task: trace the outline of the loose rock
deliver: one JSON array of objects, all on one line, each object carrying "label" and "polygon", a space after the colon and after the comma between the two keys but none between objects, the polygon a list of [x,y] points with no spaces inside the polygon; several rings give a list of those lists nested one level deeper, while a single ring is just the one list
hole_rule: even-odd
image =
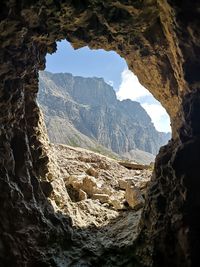
[{"label": "loose rock", "polygon": [[106,194],[93,194],[92,197],[92,199],[97,199],[102,203],[108,203],[109,201],[109,196]]},{"label": "loose rock", "polygon": [[80,201],[88,199],[87,198],[87,193],[85,192],[81,189],[79,191],[79,199]]},{"label": "loose rock", "polygon": [[144,198],[143,198],[141,193],[139,189],[136,187],[132,185],[126,187],[125,198],[129,205],[129,206],[135,210],[137,210],[143,207],[144,203]]},{"label": "loose rock", "polygon": [[82,188],[89,196],[92,196],[95,191],[97,187],[96,179],[93,177],[87,176],[83,179],[83,183]]},{"label": "loose rock", "polygon": [[126,187],[129,185],[134,185],[134,179],[132,178],[127,178],[123,179],[120,179],[118,182],[120,189],[126,190]]},{"label": "loose rock", "polygon": [[98,176],[98,171],[91,167],[92,168],[90,168],[85,172],[89,175],[97,178]]},{"label": "loose rock", "polygon": [[110,203],[113,207],[115,210],[121,210],[125,209],[125,207],[123,203],[119,200],[115,198],[110,198]]}]

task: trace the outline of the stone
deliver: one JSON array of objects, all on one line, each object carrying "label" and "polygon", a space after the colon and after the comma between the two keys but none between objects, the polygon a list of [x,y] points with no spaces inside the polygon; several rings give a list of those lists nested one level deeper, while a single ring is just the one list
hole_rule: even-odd
[{"label": "stone", "polygon": [[126,178],[124,179],[119,179],[118,182],[119,188],[125,190],[128,185],[134,185],[134,179],[132,178]]},{"label": "stone", "polygon": [[128,169],[137,170],[141,170],[148,169],[149,167],[149,165],[138,164],[134,162],[122,161],[118,161],[118,163]]},{"label": "stone", "polygon": [[82,188],[88,195],[88,196],[92,196],[95,191],[97,187],[96,179],[94,177],[90,176],[87,176],[83,179]]},{"label": "stone", "polygon": [[96,193],[92,195],[92,199],[97,199],[102,203],[109,203],[109,196],[106,194],[98,194]]},{"label": "stone", "polygon": [[98,171],[91,167],[92,168],[87,169],[86,172],[88,175],[92,176],[97,178],[99,174]]},{"label": "stone", "polygon": [[124,210],[125,208],[124,204],[119,200],[115,198],[111,198],[110,197],[109,202],[113,207],[115,210]]},{"label": "stone", "polygon": [[71,175],[71,177],[70,175],[66,181],[67,186],[68,185],[72,185],[72,187],[78,190],[79,189],[82,187],[83,187],[83,181],[82,179],[78,179],[78,177]]},{"label": "stone", "polygon": [[149,183],[149,181],[142,180],[144,181],[141,181],[139,186],[140,190],[146,191],[148,186],[149,186],[150,181]]},{"label": "stone", "polygon": [[119,188],[125,190],[127,185],[127,182],[123,179],[119,179],[118,182]]},{"label": "stone", "polygon": [[132,185],[130,185],[126,187],[125,198],[128,204],[132,209],[137,210],[143,207],[145,202],[139,189],[136,187]]},{"label": "stone", "polygon": [[105,162],[101,161],[99,165],[99,167],[100,169],[109,170],[110,168],[109,164]]},{"label": "stone", "polygon": [[82,201],[87,199],[87,193],[81,189],[79,189],[79,200]]},{"label": "stone", "polygon": [[106,194],[110,196],[111,195],[114,193],[112,189],[109,187],[105,187],[105,186],[101,188],[100,187],[99,192],[100,192],[104,194]]}]

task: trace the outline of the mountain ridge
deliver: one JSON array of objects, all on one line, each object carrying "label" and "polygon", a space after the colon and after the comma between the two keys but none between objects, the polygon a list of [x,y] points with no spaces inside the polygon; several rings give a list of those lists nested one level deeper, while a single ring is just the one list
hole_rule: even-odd
[{"label": "mountain ridge", "polygon": [[[39,87],[40,89],[38,99],[44,113],[50,140],[57,143],[59,142],[52,133],[55,131],[54,125],[56,121],[56,128],[63,132],[64,121],[69,123],[78,131],[83,135],[93,140],[93,141],[122,156],[132,150],[142,150],[155,155],[158,151],[161,145],[165,144],[170,135],[157,131],[155,128],[148,114],[142,107],[139,102],[128,100],[119,101],[116,96],[114,89],[101,78],[87,78],[79,76],[74,76],[69,73],[60,73],[40,72]],[[64,136],[61,136],[60,143],[70,144],[64,140],[66,139]],[[62,120],[61,127],[58,126],[58,118]],[[66,137],[68,134],[65,126]]]}]

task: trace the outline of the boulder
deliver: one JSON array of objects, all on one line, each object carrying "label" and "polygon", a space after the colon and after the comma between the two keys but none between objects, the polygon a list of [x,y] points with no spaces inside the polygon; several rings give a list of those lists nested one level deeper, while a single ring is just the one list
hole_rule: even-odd
[{"label": "boulder", "polygon": [[87,196],[92,196],[96,191],[97,187],[97,183],[95,178],[91,176],[87,176],[83,179],[82,190],[83,190],[89,195]]},{"label": "boulder", "polygon": [[144,203],[145,202],[143,197],[142,196],[141,192],[138,188],[133,185],[130,185],[126,187],[125,198],[128,204],[132,209],[137,210],[143,207]]}]

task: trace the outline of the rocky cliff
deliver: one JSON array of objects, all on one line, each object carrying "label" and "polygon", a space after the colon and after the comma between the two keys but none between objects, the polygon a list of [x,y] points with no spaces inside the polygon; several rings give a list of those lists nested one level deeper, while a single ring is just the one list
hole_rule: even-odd
[{"label": "rocky cliff", "polygon": [[90,78],[76,77],[67,73],[61,73],[53,74],[49,72],[40,72],[40,76],[38,100],[44,112],[46,124],[50,139],[53,142],[62,143],[96,149],[100,148],[99,144],[121,155],[132,150],[140,150],[148,152],[152,154],[157,154],[160,147],[166,144],[171,134],[162,133],[157,131],[152,123],[150,118],[146,112],[138,102],[128,100],[118,101],[114,89],[101,78]]}]

